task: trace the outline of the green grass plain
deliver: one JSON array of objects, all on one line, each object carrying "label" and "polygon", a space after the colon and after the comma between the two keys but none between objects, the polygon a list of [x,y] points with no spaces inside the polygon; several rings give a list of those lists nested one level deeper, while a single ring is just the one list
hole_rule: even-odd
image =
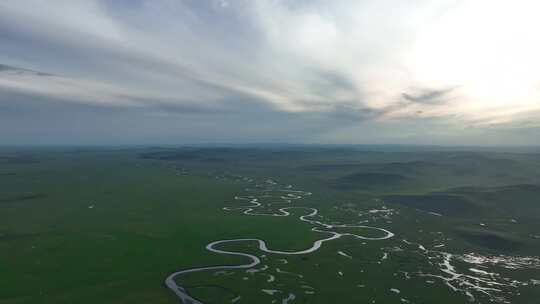
[{"label": "green grass plain", "polygon": [[[386,263],[379,263],[382,248],[402,247],[402,239],[435,246],[434,233],[441,232],[449,238],[445,248],[456,253],[478,252],[495,255],[539,256],[540,250],[540,200],[540,156],[536,154],[481,152],[413,152],[357,151],[353,149],[280,149],[147,148],[143,149],[84,149],[4,151],[0,155],[0,303],[178,303],[178,299],[162,284],[165,277],[174,270],[198,266],[243,263],[243,259],[210,253],[203,248],[211,241],[239,237],[265,239],[271,248],[304,249],[321,236],[295,217],[254,217],[223,211],[222,207],[235,205],[234,196],[243,194],[247,183],[239,179],[239,175],[262,180],[270,177],[314,194],[298,203],[317,208],[327,218],[343,222],[358,222],[358,213],[379,206],[378,198],[394,197],[385,204],[400,213],[389,222],[385,219],[370,219],[371,224],[396,232],[396,239],[366,242],[344,238],[326,244],[317,252],[303,256],[286,257],[289,263],[282,266],[272,254],[266,263],[272,267],[304,275],[303,279],[281,275],[278,288],[298,292],[296,303],[370,303],[399,303],[403,296],[413,303],[466,303],[466,299],[440,283],[426,285],[425,280],[405,280],[402,272],[429,271],[424,257],[415,252],[395,253]],[[229,277],[214,276],[210,273],[196,273],[182,278],[182,282],[193,287],[189,290],[209,303],[227,303],[236,294],[242,294],[245,303],[270,303],[272,299],[259,291],[267,285],[264,279],[237,272]],[[523,286],[519,297],[511,297],[512,303],[533,304],[540,296],[539,287]],[[540,279],[538,268],[511,272],[518,280]],[[473,209],[456,208],[452,200],[436,201],[437,195],[450,195],[466,201]],[[299,294],[303,287],[302,280],[317,290],[315,295]],[[261,255],[253,244],[238,244],[239,249]],[[352,253],[355,259],[347,259],[336,254],[340,250]],[[449,212],[442,217],[430,216],[429,211]],[[412,206],[406,202],[409,197],[422,197]],[[391,288],[399,288],[401,295],[390,292]],[[433,200],[439,203],[435,209],[428,203]],[[188,174],[178,174],[183,167]]]}]

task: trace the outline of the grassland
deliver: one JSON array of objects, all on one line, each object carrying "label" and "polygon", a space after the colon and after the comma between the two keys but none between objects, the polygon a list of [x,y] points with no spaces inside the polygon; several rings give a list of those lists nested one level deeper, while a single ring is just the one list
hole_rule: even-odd
[{"label": "grassland", "polygon": [[[424,277],[418,274],[441,274],[437,263],[445,260],[433,249],[444,242],[444,250],[457,256],[472,253],[488,256],[536,257],[540,255],[540,155],[496,152],[448,152],[426,151],[402,152],[317,148],[218,148],[134,148],[130,149],[103,149],[9,150],[0,152],[0,303],[178,303],[178,298],[162,284],[166,276],[176,270],[199,266],[244,263],[243,258],[214,254],[203,249],[210,241],[243,237],[264,239],[273,249],[302,250],[322,236],[307,223],[298,220],[299,213],[288,217],[245,216],[240,212],[226,212],[221,208],[235,205],[234,196],[246,194],[246,189],[269,178],[314,194],[294,203],[318,209],[326,220],[344,223],[368,222],[396,233],[394,239],[370,242],[344,237],[328,243],[312,254],[287,257],[284,264],[281,256],[268,254],[264,262],[277,278],[273,289],[297,294],[293,303],[368,303],[398,303],[403,299],[415,303],[464,303],[468,301],[464,294],[452,291],[441,279]],[[242,303],[269,303],[283,295],[273,296],[260,291],[269,287],[266,277],[238,271],[227,275],[199,272],[178,279],[193,295],[207,303],[227,303],[242,294]],[[528,284],[515,287],[504,286],[503,296],[514,303],[534,304],[540,293],[533,280],[540,280],[540,269],[534,263],[515,270],[488,264],[486,269]],[[254,243],[228,245],[224,248],[262,255]],[[382,207],[392,210],[392,214],[368,212]],[[476,302],[486,303],[490,299],[476,295]],[[467,268],[455,258],[458,268]],[[338,255],[341,250],[353,258]],[[276,273],[276,268],[292,274]],[[308,285],[315,294],[306,293]],[[430,252],[418,249],[420,245]]]}]

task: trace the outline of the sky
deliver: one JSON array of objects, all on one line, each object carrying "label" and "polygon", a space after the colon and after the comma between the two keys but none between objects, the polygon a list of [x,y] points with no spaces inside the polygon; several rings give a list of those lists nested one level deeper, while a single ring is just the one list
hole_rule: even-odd
[{"label": "sky", "polygon": [[2,0],[0,4],[0,145],[97,144],[179,144],[272,143],[470,145],[538,145],[540,141],[540,23],[538,1],[461,0],[411,1],[363,0],[92,0]]}]

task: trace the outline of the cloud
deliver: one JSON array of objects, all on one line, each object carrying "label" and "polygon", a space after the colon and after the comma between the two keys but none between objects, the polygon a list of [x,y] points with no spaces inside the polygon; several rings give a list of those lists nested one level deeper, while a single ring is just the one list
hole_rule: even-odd
[{"label": "cloud", "polygon": [[38,76],[53,76],[53,74],[46,73],[20,68],[2,64],[0,64],[0,73],[14,73],[19,75],[22,74],[32,74]]},{"label": "cloud", "polygon": [[436,89],[425,89],[417,90],[413,93],[402,93],[402,97],[406,100],[412,103],[429,104],[439,103],[443,103],[448,101],[448,95],[453,92],[457,88],[453,87],[452,88]]},{"label": "cloud", "polygon": [[[382,138],[395,139],[389,126],[408,125],[423,133],[434,123],[449,124],[458,134],[465,125],[483,126],[518,123],[538,119],[540,71],[540,40],[533,30],[538,23],[532,14],[534,3],[507,11],[505,5],[482,1],[413,1],[397,3],[393,1],[261,1],[257,0],[203,1],[188,0],[84,1],[57,0],[49,1],[0,1],[0,103],[13,94],[32,96],[42,104],[61,105],[78,113],[86,107],[124,110],[111,112],[121,121],[129,117],[147,117],[152,122],[156,116],[171,118],[167,123],[171,129],[188,128],[186,120],[201,130],[220,129],[235,130],[249,122],[252,132],[242,131],[246,139],[269,138],[298,133],[300,139],[316,141],[317,133],[325,140],[342,131],[359,125],[366,130],[378,125]],[[273,120],[283,124],[272,133],[271,127],[261,128],[262,120]],[[504,27],[498,20],[509,13],[514,21]],[[360,140],[362,136],[356,130],[346,141]],[[201,136],[210,138],[209,132],[200,131]],[[200,117],[214,117],[202,121]],[[493,7],[487,12],[481,8]],[[287,118],[296,121],[284,123]]]}]

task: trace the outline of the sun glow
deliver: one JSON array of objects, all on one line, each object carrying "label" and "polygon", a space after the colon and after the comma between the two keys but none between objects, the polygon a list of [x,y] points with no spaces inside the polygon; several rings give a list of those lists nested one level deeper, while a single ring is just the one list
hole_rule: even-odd
[{"label": "sun glow", "polygon": [[504,2],[500,1],[472,1],[462,6],[453,8],[434,20],[432,26],[418,36],[417,42],[409,55],[409,68],[413,73],[416,82],[427,84],[445,86],[458,86],[463,95],[463,106],[472,110],[499,109],[517,107],[535,108],[540,106],[540,38],[537,31],[540,27],[540,21],[537,17],[537,13],[540,9],[540,3],[535,1]]}]

